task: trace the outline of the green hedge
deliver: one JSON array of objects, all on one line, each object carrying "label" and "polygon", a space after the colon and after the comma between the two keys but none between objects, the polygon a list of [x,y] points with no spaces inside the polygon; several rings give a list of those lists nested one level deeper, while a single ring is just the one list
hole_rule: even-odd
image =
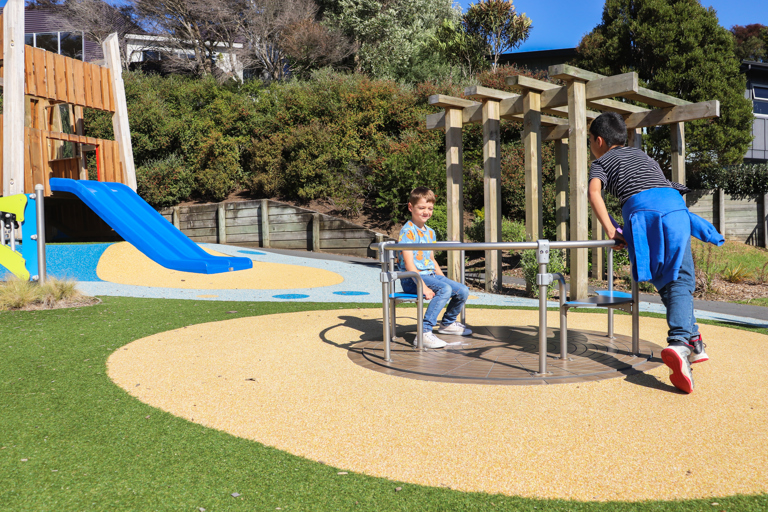
[{"label": "green hedge", "polygon": [[[321,198],[332,201],[339,209],[354,213],[364,206],[377,208],[397,222],[408,218],[407,195],[415,186],[428,186],[436,192],[439,204],[444,204],[446,192],[444,132],[426,130],[425,117],[441,110],[429,105],[428,98],[434,94],[461,95],[465,85],[450,82],[404,85],[393,81],[372,79],[362,75],[320,71],[308,79],[264,84],[258,81],[221,85],[211,78],[204,79],[125,73],[124,77],[135,162],[143,177],[140,192],[153,206],[164,206],[186,199],[185,195],[219,202],[236,189],[248,190],[254,197],[276,197],[303,202]],[[524,219],[524,167],[520,123],[506,122],[501,124],[502,215],[515,220]],[[470,211],[483,207],[482,126],[472,125],[464,128],[465,208]],[[547,232],[554,232],[554,168],[552,144],[545,144],[542,151],[544,170],[544,219]],[[111,117],[106,113],[86,110],[86,135],[112,138]],[[176,155],[174,162],[181,162],[188,187],[163,183],[164,172],[156,167],[171,155]],[[486,73],[477,78],[481,84],[503,88],[505,77],[521,71],[503,66],[497,73]]]}]

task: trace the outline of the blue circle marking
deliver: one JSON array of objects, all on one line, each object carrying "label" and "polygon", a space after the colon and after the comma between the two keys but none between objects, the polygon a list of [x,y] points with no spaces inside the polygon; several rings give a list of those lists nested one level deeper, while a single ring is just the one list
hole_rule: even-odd
[{"label": "blue circle marking", "polygon": [[274,295],[273,298],[284,299],[299,299],[308,298],[309,296],[310,295],[302,294],[280,294],[278,295]]},{"label": "blue circle marking", "polygon": [[265,255],[265,253],[256,251],[244,250],[240,250],[237,252],[245,254],[261,255]]},{"label": "blue circle marking", "polygon": [[337,291],[332,293],[338,295],[355,296],[370,295],[370,293],[368,292],[356,291]]}]

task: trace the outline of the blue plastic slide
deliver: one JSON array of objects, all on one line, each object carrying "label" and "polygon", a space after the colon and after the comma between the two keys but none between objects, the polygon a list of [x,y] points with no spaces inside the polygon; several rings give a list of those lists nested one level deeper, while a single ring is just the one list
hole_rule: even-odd
[{"label": "blue plastic slide", "polygon": [[169,269],[188,272],[211,274],[252,268],[253,264],[251,259],[242,257],[222,257],[210,255],[175,227],[150,206],[129,187],[120,183],[51,178],[50,183],[51,190],[71,193],[77,196],[120,235],[124,239],[157,263]]}]

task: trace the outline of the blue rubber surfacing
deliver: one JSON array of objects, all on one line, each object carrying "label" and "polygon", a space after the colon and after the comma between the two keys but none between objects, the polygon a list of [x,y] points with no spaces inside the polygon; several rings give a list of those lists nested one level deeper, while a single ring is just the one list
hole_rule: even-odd
[{"label": "blue rubber surfacing", "polygon": [[[78,280],[78,288],[87,295],[118,296],[196,300],[240,301],[308,300],[318,302],[381,303],[380,268],[332,260],[326,260],[267,252],[247,251],[239,247],[214,244],[199,244],[204,247],[229,255],[246,254],[253,260],[266,263],[277,263],[307,267],[308,271],[313,268],[335,272],[343,277],[343,282],[336,285],[314,288],[310,287],[286,290],[234,289],[213,289],[205,290],[166,288],[118,284],[104,281],[98,278],[96,270],[99,260],[111,243],[98,243],[94,244],[48,244],[47,249],[47,259],[48,275]],[[531,299],[490,294],[472,291],[474,298],[469,301],[468,305],[488,305],[518,307],[538,307],[538,299]],[[705,318],[722,321],[731,321],[766,328],[765,320],[754,319],[697,310],[697,318]],[[641,302],[641,311],[665,314],[665,308],[660,304]],[[559,308],[558,302],[548,302],[549,307]],[[200,297],[200,295],[216,295],[212,297]]]}]

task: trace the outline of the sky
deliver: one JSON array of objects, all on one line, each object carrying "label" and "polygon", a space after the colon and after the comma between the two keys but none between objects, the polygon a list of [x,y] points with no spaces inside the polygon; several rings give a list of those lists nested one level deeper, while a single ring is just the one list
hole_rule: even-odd
[{"label": "sky", "polygon": [[[524,12],[532,21],[533,28],[529,38],[516,51],[530,51],[576,47],[583,36],[600,23],[605,0],[514,0],[514,4],[518,12]],[[721,25],[729,30],[734,25],[746,25],[754,23],[768,25],[768,0],[700,0],[705,7],[713,7],[717,13]],[[454,0],[464,11],[478,0]],[[114,4],[122,4],[124,0],[109,0]],[[0,0],[0,6],[4,5],[6,0]]]},{"label": "sky", "polygon": [[[532,21],[533,27],[528,40],[515,51],[530,51],[576,47],[583,36],[601,22],[604,0],[513,0],[517,12],[526,14]],[[734,25],[746,25],[754,23],[768,25],[768,0],[701,0],[702,5],[714,8],[723,27],[729,29]],[[469,6],[477,0],[455,0],[465,13]]]}]

